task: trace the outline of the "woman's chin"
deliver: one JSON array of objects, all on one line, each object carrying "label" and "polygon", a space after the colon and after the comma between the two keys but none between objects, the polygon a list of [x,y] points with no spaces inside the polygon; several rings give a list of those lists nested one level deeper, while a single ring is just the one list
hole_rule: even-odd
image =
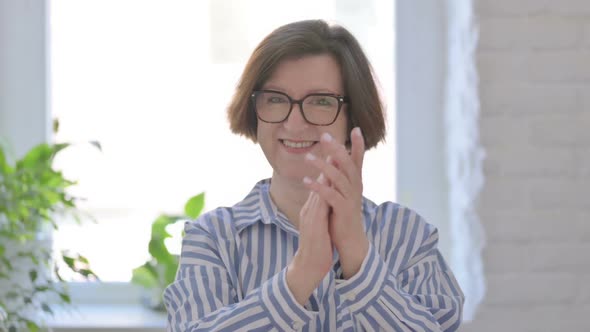
[{"label": "woman's chin", "polygon": [[277,175],[281,177],[290,182],[299,182],[303,183],[303,181],[304,177],[308,177],[314,180],[318,178],[319,174],[319,172],[315,172],[309,171],[310,170],[305,171],[301,169],[296,169],[290,168],[288,169],[284,169],[278,172],[276,172],[275,176]]}]

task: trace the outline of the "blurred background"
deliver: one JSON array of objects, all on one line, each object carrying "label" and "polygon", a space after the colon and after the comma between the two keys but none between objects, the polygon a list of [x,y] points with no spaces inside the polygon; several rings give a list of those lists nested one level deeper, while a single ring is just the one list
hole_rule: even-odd
[{"label": "blurred background", "polygon": [[[230,133],[224,112],[245,62],[257,43],[277,26],[300,19],[321,18],[344,25],[359,39],[374,67],[387,108],[388,140],[367,154],[364,172],[365,195],[377,202],[394,201],[412,207],[440,230],[440,249],[452,267],[467,297],[462,331],[577,331],[590,330],[590,213],[590,0],[369,0],[274,1],[262,0],[157,1],[121,0],[0,0],[0,142],[14,161],[40,142],[77,142],[57,157],[54,166],[79,183],[70,189],[72,194],[83,198],[78,207],[95,218],[79,225],[66,218],[52,235],[54,251],[70,248],[85,254],[101,283],[66,274],[77,310],[60,313],[49,323],[58,331],[86,330],[123,331],[163,330],[165,315],[141,304],[142,289],[130,283],[133,269],[150,258],[147,247],[153,220],[161,213],[180,214],[187,198],[205,191],[205,210],[235,204],[262,178],[270,177],[270,169],[256,145]],[[171,226],[167,244],[173,254],[179,251],[181,222]],[[83,143],[92,140],[101,142],[102,152]],[[57,117],[60,129],[54,134],[51,123]]]}]

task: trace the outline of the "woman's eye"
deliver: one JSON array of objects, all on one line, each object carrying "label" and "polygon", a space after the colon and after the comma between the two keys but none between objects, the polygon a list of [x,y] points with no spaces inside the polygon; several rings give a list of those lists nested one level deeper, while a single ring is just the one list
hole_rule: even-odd
[{"label": "woman's eye", "polygon": [[332,105],[332,101],[328,98],[322,97],[320,98],[315,98],[312,100],[312,104],[322,106],[330,106]]},{"label": "woman's eye", "polygon": [[268,100],[269,103],[283,103],[285,102],[285,98],[275,96],[273,97],[269,97]]}]

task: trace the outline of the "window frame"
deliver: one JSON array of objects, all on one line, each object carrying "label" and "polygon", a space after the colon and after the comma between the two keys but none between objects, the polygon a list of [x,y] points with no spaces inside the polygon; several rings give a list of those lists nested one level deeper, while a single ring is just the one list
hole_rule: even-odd
[{"label": "window frame", "polygon": [[[441,234],[441,247],[446,257],[450,257],[450,240],[448,219],[446,175],[444,153],[444,122],[442,111],[444,96],[445,58],[445,15],[444,4],[435,0],[420,2],[396,1],[395,19],[396,29],[396,83],[396,87],[397,168],[398,202],[413,208],[438,227]],[[16,157],[21,155],[33,145],[45,141],[51,141],[51,124],[48,76],[50,70],[48,58],[48,24],[49,0],[26,4],[18,2],[1,2],[0,19],[6,25],[13,25],[25,30],[0,38],[0,59],[4,59],[0,64],[0,90],[0,132],[6,133],[5,140],[14,147]],[[130,283],[127,290],[119,283],[103,283],[104,289],[117,289],[117,292],[96,292],[104,294],[115,294],[108,303],[129,303],[137,294]],[[79,292],[78,301],[91,302],[92,298],[82,285],[77,285],[71,289]],[[432,172],[432,165],[440,165],[436,172]],[[18,47],[23,40],[29,41],[24,47]],[[27,86],[26,90],[19,90],[19,86]],[[8,57],[1,52],[11,52]],[[423,119],[438,119],[429,122]]]}]

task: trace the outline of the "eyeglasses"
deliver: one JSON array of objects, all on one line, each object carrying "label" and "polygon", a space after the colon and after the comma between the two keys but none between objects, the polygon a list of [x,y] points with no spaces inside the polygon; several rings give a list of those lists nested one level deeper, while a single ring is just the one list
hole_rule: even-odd
[{"label": "eyeglasses", "polygon": [[346,97],[329,93],[318,93],[310,94],[299,100],[295,100],[286,94],[282,92],[271,90],[259,90],[252,93],[251,97],[257,117],[263,122],[272,123],[279,123],[285,121],[289,116],[295,103],[300,106],[300,111],[304,119],[310,124],[324,126],[330,125],[336,121],[343,104],[348,102],[348,98]]}]

